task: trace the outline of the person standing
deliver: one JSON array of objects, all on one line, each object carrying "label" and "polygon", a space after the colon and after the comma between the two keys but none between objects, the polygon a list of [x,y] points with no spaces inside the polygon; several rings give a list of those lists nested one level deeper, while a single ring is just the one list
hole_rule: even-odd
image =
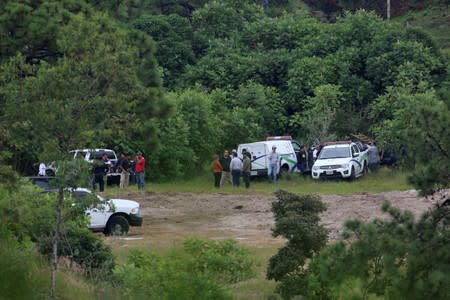
[{"label": "person standing", "polygon": [[373,172],[377,171],[379,169],[380,161],[380,157],[378,149],[375,142],[374,141],[370,141],[368,145],[368,165],[369,169]]},{"label": "person standing", "polygon": [[251,168],[250,153],[248,152],[244,149],[242,154],[243,154],[242,166],[242,170],[243,180],[245,184],[245,187],[248,188],[250,187],[250,178]]},{"label": "person standing", "polygon": [[276,183],[277,179],[278,169],[280,162],[280,157],[278,153],[276,151],[277,147],[276,146],[272,146],[272,151],[269,155],[268,157],[269,163],[268,175],[270,180],[274,183]]},{"label": "person standing", "polygon": [[39,165],[39,170],[38,175],[41,176],[46,176],[46,166],[42,161]]},{"label": "person standing", "polygon": [[121,161],[120,170],[121,168],[120,183],[120,187],[121,189],[125,189],[128,188],[129,183],[130,169],[130,162],[128,156],[124,154],[122,154]]},{"label": "person standing", "polygon": [[220,162],[219,157],[218,155],[214,155],[212,167],[212,169],[214,176],[214,186],[219,189],[221,180],[223,167],[222,166]]},{"label": "person standing", "polygon": [[232,183],[231,181],[231,177],[230,168],[231,158],[229,155],[229,154],[228,150],[224,150],[224,152],[223,156],[220,160],[220,164],[221,164],[223,168],[220,182],[220,186],[222,187],[226,181]]},{"label": "person standing", "polygon": [[99,191],[100,193],[104,192],[104,177],[108,172],[110,167],[110,163],[107,157],[107,153],[104,153],[101,158],[100,160],[95,160],[94,163],[94,176],[93,187],[94,191],[96,188],[96,184],[100,185],[99,186]]},{"label": "person standing", "polygon": [[145,159],[141,152],[137,152],[136,160],[136,165],[135,170],[136,174],[137,186],[139,190],[144,189],[145,183]]},{"label": "person standing", "polygon": [[300,149],[300,151],[297,157],[297,166],[301,173],[301,175],[304,175],[307,167],[307,154],[305,145],[302,145]]},{"label": "person standing", "polygon": [[240,183],[240,178],[242,167],[242,161],[237,157],[237,153],[235,152],[234,151],[232,155],[233,157],[231,161],[230,166],[230,167],[232,178],[232,182],[234,187],[239,187]]}]

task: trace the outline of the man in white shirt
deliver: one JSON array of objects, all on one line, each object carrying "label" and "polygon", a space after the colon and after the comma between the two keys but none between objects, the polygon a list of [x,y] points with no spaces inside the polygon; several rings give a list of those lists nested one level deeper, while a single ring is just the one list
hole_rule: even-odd
[{"label": "man in white shirt", "polygon": [[280,156],[276,151],[277,146],[272,146],[272,152],[268,155],[269,165],[268,172],[269,180],[272,180],[273,183],[276,183],[277,179],[278,170],[280,162]]},{"label": "man in white shirt", "polygon": [[237,157],[237,153],[233,151],[232,156],[233,157],[230,163],[230,167],[232,178],[232,182],[234,187],[239,187],[240,183],[240,178],[242,166],[242,161]]}]

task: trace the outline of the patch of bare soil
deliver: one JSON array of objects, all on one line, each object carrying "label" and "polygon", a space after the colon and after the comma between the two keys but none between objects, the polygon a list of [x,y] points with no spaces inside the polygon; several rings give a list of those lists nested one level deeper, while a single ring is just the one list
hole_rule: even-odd
[{"label": "patch of bare soil", "polygon": [[[274,225],[273,215],[271,211],[271,203],[276,200],[275,196],[249,194],[245,195],[234,195],[217,193],[213,194],[130,192],[124,192],[119,197],[137,200],[141,205],[144,223],[141,228],[131,228],[129,236],[123,246],[136,245],[154,247],[164,247],[178,244],[187,237],[194,236],[209,239],[219,240],[231,238],[238,240],[240,244],[256,247],[275,247],[283,245],[284,240],[280,238],[274,238],[271,234],[271,229]],[[328,208],[321,216],[321,223],[330,230],[329,237],[330,241],[336,240],[342,231],[344,222],[349,219],[359,218],[366,221],[386,216],[381,212],[381,206],[384,201],[389,200],[396,207],[409,210],[417,216],[431,208],[433,204],[432,200],[418,197],[415,190],[397,192],[389,192],[377,194],[357,194],[348,196],[330,195],[321,196],[322,200],[327,204]]]}]

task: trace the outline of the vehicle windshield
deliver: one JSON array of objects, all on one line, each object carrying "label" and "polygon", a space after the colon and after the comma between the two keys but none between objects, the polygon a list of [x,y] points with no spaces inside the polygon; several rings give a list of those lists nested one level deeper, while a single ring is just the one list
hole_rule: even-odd
[{"label": "vehicle windshield", "polygon": [[345,158],[350,157],[350,151],[349,147],[325,147],[327,148],[323,148],[321,152],[320,151],[319,159],[326,159],[341,158]]}]

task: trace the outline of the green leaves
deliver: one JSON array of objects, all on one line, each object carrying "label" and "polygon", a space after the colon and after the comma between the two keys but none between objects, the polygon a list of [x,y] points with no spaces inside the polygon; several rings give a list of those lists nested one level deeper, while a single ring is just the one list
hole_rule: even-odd
[{"label": "green leaves", "polygon": [[[82,14],[75,15],[67,13],[64,25],[54,30],[52,42],[61,54],[57,60],[47,63],[43,61],[37,66],[27,66],[25,57],[19,55],[9,60],[2,68],[0,78],[4,83],[0,88],[0,101],[4,104],[0,112],[1,118],[0,129],[5,132],[2,143],[5,147],[1,150],[14,153],[10,160],[19,161],[18,157],[25,155],[17,168],[22,170],[42,156],[49,161],[54,160],[62,153],[77,147],[95,147],[119,144],[131,144],[142,149],[142,145],[149,146],[148,142],[135,143],[142,136],[146,136],[146,142],[154,134],[151,119],[166,115],[167,109],[161,98],[160,83],[157,73],[152,71],[156,67],[152,51],[150,39],[121,27],[105,15],[97,14],[88,15]],[[146,74],[142,74],[142,67],[146,67]],[[131,40],[131,36],[137,39]]]},{"label": "green leaves", "polygon": [[267,274],[267,279],[273,279],[280,282],[277,291],[285,298],[290,298],[294,296],[303,294],[307,284],[307,276],[309,272],[306,264],[308,260],[312,258],[324,247],[327,240],[327,231],[323,226],[319,225],[319,213],[327,210],[325,205],[318,196],[312,195],[299,196],[280,190],[275,193],[279,201],[272,203],[272,209],[275,219],[275,227],[272,232],[275,237],[282,236],[288,240],[287,245],[279,250],[277,254],[270,258]]},{"label": "green leaves", "polygon": [[[362,221],[356,220],[346,222],[345,242],[341,242],[328,246],[317,256],[312,260],[309,267],[308,286],[304,295],[313,299],[326,299],[358,297],[364,299],[376,296],[388,299],[446,299],[450,295],[446,286],[449,276],[449,255],[450,247],[448,242],[450,237],[448,211],[448,207],[434,207],[431,211],[424,213],[417,222],[409,211],[401,211],[385,203],[382,210],[389,214],[389,220],[377,220],[366,223]],[[347,289],[349,284],[353,286],[352,290]]]},{"label": "green leaves", "polygon": [[132,250],[128,259],[128,264],[117,267],[114,273],[128,296],[158,299],[231,299],[231,294],[228,289],[230,284],[251,278],[255,275],[254,271],[255,263],[254,259],[250,257],[248,251],[238,246],[234,240],[219,242],[211,241],[207,242],[196,238],[185,240],[182,250],[173,249],[168,255],[163,256],[141,250]]}]

